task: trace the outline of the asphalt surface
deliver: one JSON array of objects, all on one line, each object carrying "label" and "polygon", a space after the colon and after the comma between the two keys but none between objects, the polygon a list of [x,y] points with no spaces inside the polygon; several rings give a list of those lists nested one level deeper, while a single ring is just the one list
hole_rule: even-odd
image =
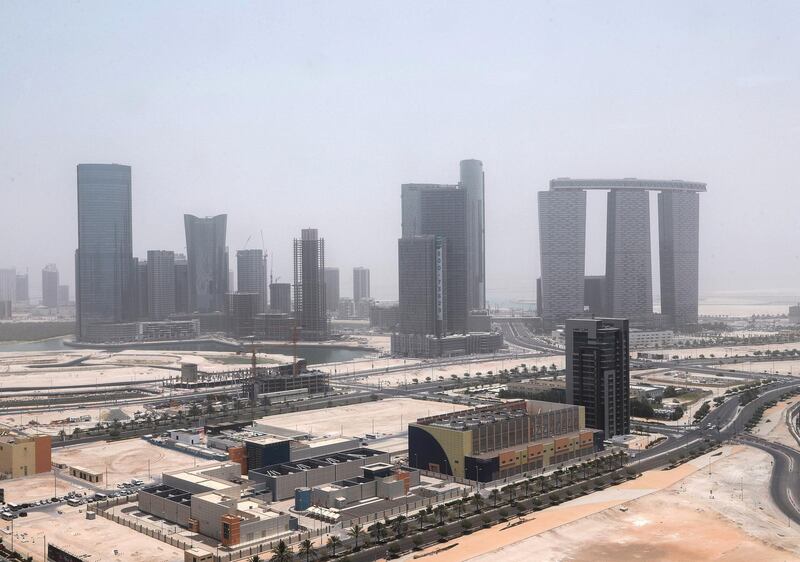
[{"label": "asphalt surface", "polygon": [[800,388],[800,380],[785,379],[764,387],[764,391],[755,399],[741,407],[739,403],[739,396],[733,396],[712,411],[700,422],[699,427],[687,431],[678,437],[673,435],[665,441],[637,455],[629,463],[641,471],[655,469],[671,463],[677,455],[697,449],[704,444],[737,439],[742,443],[762,449],[772,455],[774,462],[770,485],[770,493],[776,504],[787,517],[800,525],[800,452],[788,447],[761,439],[743,432],[745,425],[761,405],[778,398],[790,389]]},{"label": "asphalt surface", "polygon": [[800,468],[800,452],[784,445],[768,441],[745,433],[738,439],[741,443],[758,448],[770,454],[773,459],[773,468],[770,486],[770,493],[773,500],[783,513],[795,523],[800,524]]}]

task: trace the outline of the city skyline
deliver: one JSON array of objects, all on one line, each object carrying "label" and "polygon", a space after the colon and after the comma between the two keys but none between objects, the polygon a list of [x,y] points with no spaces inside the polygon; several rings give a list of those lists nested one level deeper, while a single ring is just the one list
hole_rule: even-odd
[{"label": "city skyline", "polygon": [[[704,198],[702,210],[717,221],[702,226],[700,292],[756,289],[796,293],[800,257],[793,253],[778,264],[767,259],[763,247],[793,236],[791,202],[796,200],[793,169],[799,123],[792,106],[800,93],[800,79],[786,54],[800,50],[794,28],[800,14],[798,6],[787,5],[767,15],[740,1],[703,7],[681,2],[652,8],[630,4],[613,16],[599,6],[514,6],[504,16],[480,4],[457,12],[441,4],[423,10],[364,7],[365,27],[333,7],[277,9],[253,5],[240,18],[218,6],[187,12],[176,7],[138,7],[121,18],[111,6],[53,7],[52,17],[43,22],[31,5],[7,4],[1,28],[11,40],[0,55],[10,88],[0,93],[5,135],[0,141],[0,193],[15,192],[14,206],[22,210],[0,225],[0,237],[16,241],[0,253],[0,265],[35,272],[55,262],[63,279],[74,279],[71,251],[77,245],[73,177],[77,162],[119,162],[133,166],[134,256],[162,247],[185,254],[181,214],[230,215],[229,247],[233,252],[262,230],[277,276],[291,277],[290,233],[299,228],[294,207],[297,201],[315,202],[301,222],[324,230],[330,249],[327,261],[345,271],[364,263],[372,269],[372,294],[378,301],[397,298],[396,262],[390,254],[400,228],[395,186],[406,181],[448,182],[453,161],[473,157],[485,161],[492,193],[486,207],[487,298],[489,302],[532,297],[540,263],[526,248],[538,246],[535,193],[553,176],[701,178],[715,189]],[[217,45],[218,25],[238,29],[237,37]],[[109,73],[101,88],[91,88],[97,67]],[[603,272],[603,257],[586,264],[589,275]],[[30,276],[31,296],[40,294],[38,274]],[[756,18],[773,31],[766,35],[750,23]],[[491,39],[475,43],[465,29]],[[507,249],[519,258],[512,265],[503,256]],[[43,95],[58,90],[58,105]],[[186,60],[205,60],[205,66],[185,65]],[[153,40],[133,49],[143,35]],[[42,221],[50,239],[43,243]],[[374,41],[369,53],[360,46]]]}]

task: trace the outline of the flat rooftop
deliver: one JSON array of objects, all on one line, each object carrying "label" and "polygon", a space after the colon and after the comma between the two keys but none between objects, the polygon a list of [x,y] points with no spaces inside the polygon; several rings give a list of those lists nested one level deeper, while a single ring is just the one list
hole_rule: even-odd
[{"label": "flat rooftop", "polygon": [[142,491],[170,501],[184,505],[191,505],[191,493],[166,485],[161,484],[144,488],[143,487]]},{"label": "flat rooftop", "polygon": [[578,406],[566,404],[536,400],[521,400],[518,401],[478,408],[417,420],[417,424],[441,427],[457,430],[466,431],[478,426],[487,425],[503,421],[559,410],[575,408]]},{"label": "flat rooftop", "polygon": [[359,448],[341,452],[333,453],[286,463],[281,463],[254,469],[251,471],[260,474],[275,477],[291,474],[351,461],[359,459],[367,459],[384,453],[383,452],[367,448]]},{"label": "flat rooftop", "polygon": [[669,191],[679,191],[706,192],[706,183],[678,180],[659,180],[632,178],[608,179],[593,178],[587,179],[557,178],[550,181],[550,190],[562,190],[566,189],[577,190],[615,190],[619,189]]},{"label": "flat rooftop", "polygon": [[205,487],[211,490],[222,490],[234,487],[235,483],[226,481],[189,472],[181,472],[183,473],[170,474],[171,477],[187,482]]}]

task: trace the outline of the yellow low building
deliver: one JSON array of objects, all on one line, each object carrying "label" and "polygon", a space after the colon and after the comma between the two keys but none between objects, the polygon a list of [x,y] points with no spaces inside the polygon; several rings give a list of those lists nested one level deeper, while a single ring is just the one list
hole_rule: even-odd
[{"label": "yellow low building", "polygon": [[47,435],[31,436],[4,435],[0,437],[0,473],[16,478],[51,471],[51,437]]}]

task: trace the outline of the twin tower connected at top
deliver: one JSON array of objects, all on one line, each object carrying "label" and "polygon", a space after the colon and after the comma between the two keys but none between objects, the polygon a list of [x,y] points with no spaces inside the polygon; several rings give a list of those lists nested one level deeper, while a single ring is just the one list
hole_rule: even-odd
[{"label": "twin tower connected at top", "polygon": [[[706,184],[676,180],[608,179],[580,179],[561,178],[551,180],[549,190],[538,193],[541,277],[537,282],[537,312],[548,326],[559,324],[570,318],[583,315],[587,310],[595,315],[628,318],[634,326],[686,329],[697,323],[698,311],[699,223],[699,194],[706,191]],[[587,193],[590,189],[607,191],[606,276],[585,276]],[[658,239],[661,304],[661,314],[654,314],[651,252],[650,191],[658,192]]]}]

